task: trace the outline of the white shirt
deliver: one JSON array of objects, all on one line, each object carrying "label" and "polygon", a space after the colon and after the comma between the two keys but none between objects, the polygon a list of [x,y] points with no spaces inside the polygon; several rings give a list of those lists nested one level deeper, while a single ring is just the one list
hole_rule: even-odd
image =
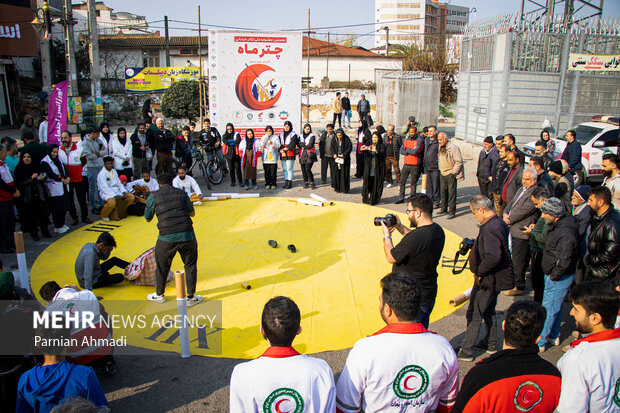
[{"label": "white shirt", "polygon": [[344,368],[336,386],[338,411],[345,413],[357,413],[362,409],[366,412],[425,412],[446,410],[453,405],[458,391],[459,379],[459,367],[455,352],[446,338],[427,331],[421,324],[398,323],[390,324],[376,334],[357,341],[349,354]]},{"label": "white shirt", "polygon": [[[578,343],[569,350],[558,362],[557,366],[562,375],[562,382],[560,400],[556,411],[561,413],[576,412],[620,412],[620,330],[616,329],[608,332],[596,333],[572,343]],[[606,337],[611,338],[603,341],[594,341]]]},{"label": "white shirt", "polygon": [[143,187],[147,187],[149,190],[149,192],[154,192],[160,189],[157,180],[151,177],[148,183],[146,183],[143,178],[140,178],[140,179],[130,182],[125,186],[132,189],[129,191],[133,193],[133,187],[136,186]]},{"label": "white shirt", "polygon": [[39,139],[41,143],[47,143],[48,139],[48,122],[49,121],[45,120],[40,123],[39,128]]},{"label": "white shirt", "polygon": [[231,377],[230,388],[230,413],[288,412],[321,413],[335,413],[335,392],[333,374],[329,366],[324,360],[299,354],[291,347],[270,347],[262,356],[255,360],[239,364],[234,369]]},{"label": "white shirt", "polygon": [[177,175],[173,181],[173,187],[184,190],[189,197],[194,193],[199,196],[203,194],[202,193],[199,186],[194,178],[188,175],[186,175],[184,180],[181,180]]},{"label": "white shirt", "polygon": [[[130,139],[126,137],[126,141],[125,145],[122,145],[118,138],[113,138],[112,145],[112,152],[114,159],[114,168],[118,170],[129,168],[133,168],[132,153],[132,147]],[[123,162],[126,161],[126,158],[129,158],[128,165],[123,166]]]},{"label": "white shirt", "polygon": [[620,173],[618,173],[613,177],[606,177],[604,180],[603,185],[607,187],[611,191],[612,195],[612,202],[616,210],[620,210]]},{"label": "white shirt", "polygon": [[104,168],[102,168],[97,177],[97,184],[99,191],[101,197],[104,202],[110,199],[123,194],[127,192],[122,184],[119,179],[116,170],[107,171],[104,166]]}]

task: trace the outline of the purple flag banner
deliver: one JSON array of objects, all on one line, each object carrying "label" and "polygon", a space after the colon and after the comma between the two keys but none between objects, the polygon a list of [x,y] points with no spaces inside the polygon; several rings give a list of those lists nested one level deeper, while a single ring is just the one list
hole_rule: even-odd
[{"label": "purple flag banner", "polygon": [[49,98],[48,115],[48,133],[47,144],[60,144],[61,132],[67,129],[67,107],[68,81],[62,81],[57,84],[52,91]]}]

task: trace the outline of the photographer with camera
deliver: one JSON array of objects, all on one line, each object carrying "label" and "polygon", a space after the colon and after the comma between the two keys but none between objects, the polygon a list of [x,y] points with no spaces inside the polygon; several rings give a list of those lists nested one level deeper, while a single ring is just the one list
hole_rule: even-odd
[{"label": "photographer with camera", "polygon": [[[498,217],[491,201],[484,196],[479,195],[472,198],[470,202],[470,208],[475,217],[480,223],[480,229],[469,256],[470,269],[475,279],[467,312],[467,326],[465,338],[457,355],[459,360],[468,361],[473,361],[473,347],[489,351],[495,351],[497,343],[497,330],[495,309],[499,292],[513,288],[514,282],[512,263],[508,246],[509,229],[506,223]],[[476,343],[479,333],[482,321],[486,324],[486,332],[484,337],[480,342]]]},{"label": "photographer with camera", "polygon": [[[418,194],[407,199],[407,208],[406,212],[410,221],[411,229],[405,227],[397,216],[389,214],[384,218],[375,218],[375,225],[382,225],[384,234],[384,251],[388,262],[393,264],[392,272],[404,272],[410,274],[420,285],[422,292],[421,302],[417,322],[428,328],[430,315],[433,309],[437,293],[437,267],[441,258],[446,236],[441,226],[433,222],[432,217],[433,205],[431,200],[426,194]],[[390,234],[395,229],[403,235],[402,239],[395,247]]]}]

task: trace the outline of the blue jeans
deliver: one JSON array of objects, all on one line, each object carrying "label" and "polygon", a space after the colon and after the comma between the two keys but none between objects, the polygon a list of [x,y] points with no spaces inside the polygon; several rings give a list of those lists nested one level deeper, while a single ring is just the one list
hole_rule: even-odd
[{"label": "blue jeans", "polygon": [[[225,170],[226,168],[226,164],[223,157],[223,153],[221,147],[215,151],[217,158],[224,167]],[[207,162],[211,160],[212,156],[213,156],[212,153],[207,153],[206,158],[207,158]]]},{"label": "blue jeans", "polygon": [[287,180],[292,181],[293,179],[293,174],[294,160],[287,160],[281,159],[283,170],[284,180]]},{"label": "blue jeans", "polygon": [[431,314],[435,304],[435,299],[433,299],[433,301],[426,305],[421,305],[419,311],[417,321],[419,323],[421,323],[426,327],[424,328],[428,328],[430,319],[430,314]]},{"label": "blue jeans", "polygon": [[350,122],[350,117],[351,111],[349,110],[343,110],[342,115],[342,123],[344,127],[345,123],[349,129],[351,127]]},{"label": "blue jeans", "polygon": [[[246,187],[248,187],[250,182],[250,180],[246,179],[244,179],[243,182]],[[257,185],[257,183],[256,179],[251,179],[252,185],[255,186]]]},{"label": "blue jeans", "polygon": [[545,286],[542,305],[546,308],[547,313],[543,329],[540,335],[541,338],[537,345],[541,347],[547,343],[547,337],[554,339],[558,338],[561,332],[562,310],[562,304],[573,282],[575,274],[565,275],[560,281],[552,281],[549,275],[544,275],[544,280]]},{"label": "blue jeans", "polygon": [[97,183],[97,177],[102,168],[96,168],[88,167],[87,172],[89,188],[89,197],[90,205],[92,209],[99,208],[99,209],[103,207],[103,203],[99,195]]}]

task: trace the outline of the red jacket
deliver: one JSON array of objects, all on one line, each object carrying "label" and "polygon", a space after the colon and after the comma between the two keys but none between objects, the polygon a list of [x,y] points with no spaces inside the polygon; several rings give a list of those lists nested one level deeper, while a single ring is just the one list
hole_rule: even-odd
[{"label": "red jacket", "polygon": [[0,161],[0,202],[5,202],[13,200],[14,197],[13,194],[15,191],[14,185],[13,178],[9,170],[4,161]]},{"label": "red jacket", "polygon": [[81,161],[82,153],[82,149],[81,144],[72,143],[72,146],[68,154],[64,145],[60,145],[59,155],[59,159],[61,162],[67,169],[70,179],[71,183],[82,182],[83,178],[82,174],[83,166]]}]

